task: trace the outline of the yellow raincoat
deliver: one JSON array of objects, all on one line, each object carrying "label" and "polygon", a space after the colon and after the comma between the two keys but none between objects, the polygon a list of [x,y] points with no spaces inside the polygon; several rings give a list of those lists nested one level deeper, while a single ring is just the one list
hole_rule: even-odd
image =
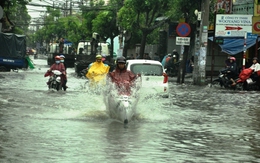
[{"label": "yellow raincoat", "polygon": [[100,62],[94,62],[89,69],[87,74],[86,75],[87,78],[89,79],[90,85],[104,84],[105,86],[105,81],[107,73],[109,72],[110,66],[106,65],[102,62],[98,63]]}]

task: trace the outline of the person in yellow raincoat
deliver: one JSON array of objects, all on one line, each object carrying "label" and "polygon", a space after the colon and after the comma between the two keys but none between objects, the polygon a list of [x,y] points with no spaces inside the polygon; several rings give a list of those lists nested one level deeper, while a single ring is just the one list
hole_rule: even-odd
[{"label": "person in yellow raincoat", "polygon": [[109,71],[110,67],[102,62],[102,57],[101,55],[97,55],[96,57],[96,61],[92,63],[88,69],[88,74],[87,72],[86,76],[89,80],[89,85],[92,87],[94,87],[98,85],[105,85],[106,81],[106,76]]}]

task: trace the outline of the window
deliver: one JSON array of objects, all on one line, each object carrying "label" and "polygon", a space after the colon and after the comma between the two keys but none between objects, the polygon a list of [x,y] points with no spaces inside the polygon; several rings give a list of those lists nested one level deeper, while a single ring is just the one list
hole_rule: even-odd
[{"label": "window", "polygon": [[130,69],[131,69],[132,72],[136,74],[140,73],[141,74],[145,76],[162,76],[163,72],[162,66],[153,64],[133,64]]}]

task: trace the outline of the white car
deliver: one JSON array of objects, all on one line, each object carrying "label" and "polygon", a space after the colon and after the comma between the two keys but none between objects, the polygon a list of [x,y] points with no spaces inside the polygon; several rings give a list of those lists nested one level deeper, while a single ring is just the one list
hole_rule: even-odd
[{"label": "white car", "polygon": [[134,59],[132,60],[127,60],[126,63],[127,70],[129,70],[136,74],[141,74],[141,78],[142,84],[141,89],[147,93],[152,94],[160,95],[165,98],[169,98],[168,77],[166,73],[161,63],[161,62],[153,60],[138,59]]}]

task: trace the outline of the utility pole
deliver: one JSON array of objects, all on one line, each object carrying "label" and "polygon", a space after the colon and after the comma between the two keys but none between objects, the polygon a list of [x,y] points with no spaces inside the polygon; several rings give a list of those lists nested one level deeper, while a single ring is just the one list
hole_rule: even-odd
[{"label": "utility pole", "polygon": [[206,59],[207,53],[208,35],[209,17],[209,0],[202,0],[201,6],[201,10],[202,18],[200,24],[199,38],[199,53],[195,60],[195,67],[193,73],[193,80],[194,84],[199,85],[205,85],[206,75]]},{"label": "utility pole", "polygon": [[72,14],[72,7],[73,3],[72,5],[72,0],[70,0],[70,17]]}]

